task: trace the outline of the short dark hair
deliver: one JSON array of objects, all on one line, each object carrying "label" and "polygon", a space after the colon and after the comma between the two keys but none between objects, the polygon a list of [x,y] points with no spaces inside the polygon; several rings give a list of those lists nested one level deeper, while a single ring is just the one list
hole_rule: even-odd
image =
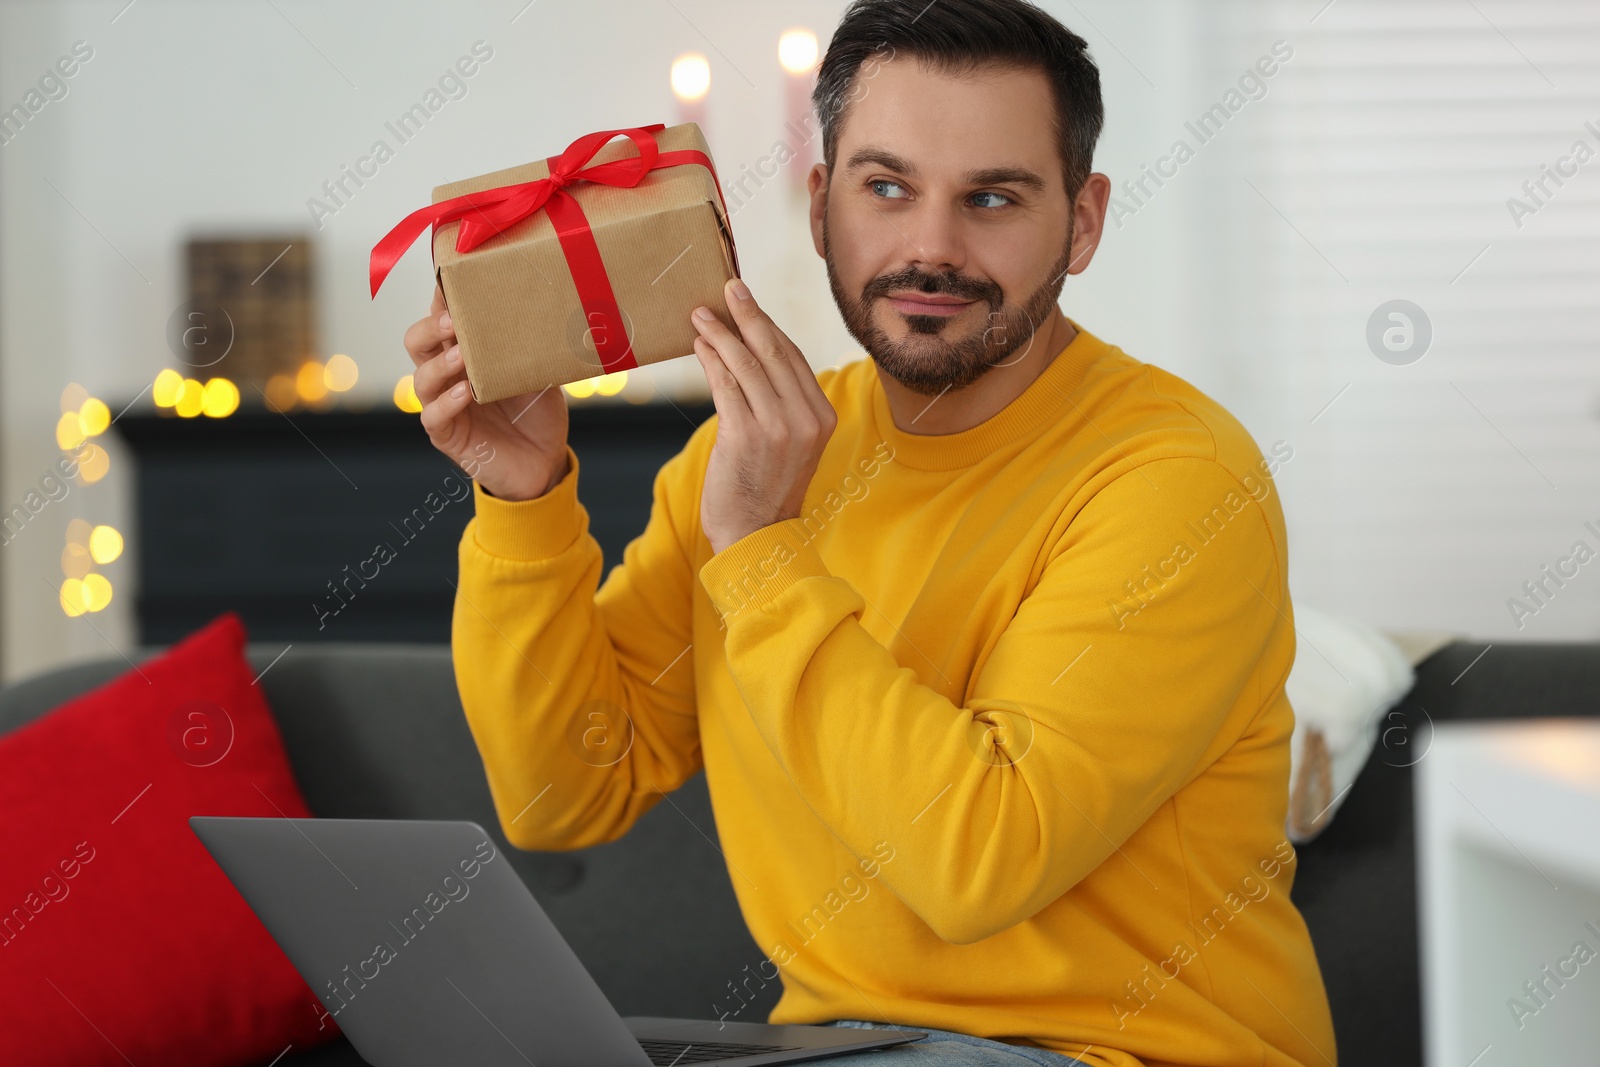
[{"label": "short dark hair", "polygon": [[852,99],[852,84],[864,62],[885,51],[892,57],[913,56],[941,72],[966,73],[988,65],[1043,70],[1051,86],[1055,104],[1057,141],[1068,198],[1075,197],[1090,174],[1094,149],[1105,119],[1098,70],[1084,40],[1028,0],[855,0],[845,11],[822,60],[812,98],[822,130],[824,163],[834,167],[839,132]]}]

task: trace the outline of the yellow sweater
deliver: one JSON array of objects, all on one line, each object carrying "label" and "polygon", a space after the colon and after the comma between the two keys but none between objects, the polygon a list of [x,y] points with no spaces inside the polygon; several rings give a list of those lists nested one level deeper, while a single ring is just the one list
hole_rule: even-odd
[{"label": "yellow sweater", "polygon": [[1294,453],[1281,443],[1265,458],[1235,418],[1193,387],[1080,329],[1021,396],[986,423],[955,435],[917,435],[895,428],[874,365],[866,359],[817,375],[839,417],[799,517],[762,528],[714,555],[698,524],[699,499],[716,420],[710,418],[656,477],[650,522],[601,584],[602,557],[577,494],[580,463],[546,497],[510,503],[475,489],[475,516],[463,535],[452,634],[458,686],[505,832],[522,849],[577,849],[613,840],[703,765],[733,885],[749,928],[784,990],[771,1023],[857,1018],[947,1029],[1074,1054],[1091,1064],[1333,1065],[1336,1053],[1326,998],[1308,931],[1290,899],[1295,853],[1284,837],[1292,712],[1283,687],[1294,656],[1283,515],[1269,474]]}]

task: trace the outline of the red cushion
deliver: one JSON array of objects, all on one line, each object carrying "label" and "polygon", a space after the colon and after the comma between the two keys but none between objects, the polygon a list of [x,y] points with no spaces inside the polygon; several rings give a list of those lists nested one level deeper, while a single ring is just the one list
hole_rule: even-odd
[{"label": "red cushion", "polygon": [[317,999],[191,830],[186,820],[193,815],[308,817],[276,725],[244,653],[246,637],[242,621],[231,611],[150,661],[0,739],[0,1065],[217,1067],[269,1063],[289,1046],[298,1051],[331,1038],[336,1030]]}]

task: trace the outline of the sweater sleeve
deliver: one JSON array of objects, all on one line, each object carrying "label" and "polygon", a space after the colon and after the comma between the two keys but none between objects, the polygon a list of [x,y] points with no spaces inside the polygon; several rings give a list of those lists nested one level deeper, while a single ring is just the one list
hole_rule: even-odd
[{"label": "sweater sleeve", "polygon": [[577,497],[580,461],[568,446],[568,475],[544,496],[524,502],[491,497],[474,483],[475,514],[459,542],[459,579],[452,616],[452,654],[461,702],[485,768],[500,823],[510,842],[523,849],[576,849],[613,840],[702,766],[690,645],[692,578],[685,533],[695,528],[679,506],[690,469],[686,447],[656,474],[649,523],[601,585],[602,549],[588,530],[588,513]]},{"label": "sweater sleeve", "polygon": [[[966,945],[1030,918],[1105,861],[1153,812],[1227,747],[1230,713],[1258,698],[1252,676],[1270,641],[1283,640],[1291,619],[1283,570],[1267,514],[1230,472],[1210,459],[1154,460],[1110,480],[1079,510],[973,680],[964,707],[924,684],[861,624],[865,601],[848,580],[831,574],[796,519],[768,525],[724,549],[700,567],[700,579],[725,618],[728,665],[755,725],[809,807],[859,859],[886,837],[901,857],[881,871],[883,882],[943,940]],[[1203,543],[1194,522],[1221,531]]]}]

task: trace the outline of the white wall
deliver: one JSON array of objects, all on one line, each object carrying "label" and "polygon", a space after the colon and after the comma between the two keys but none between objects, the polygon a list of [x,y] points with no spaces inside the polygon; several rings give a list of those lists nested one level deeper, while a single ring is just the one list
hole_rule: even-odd
[{"label": "white wall", "polygon": [[[1385,110],[1325,106],[1379,86],[1361,72],[1398,46],[1363,24],[1381,4],[1344,0],[1311,23],[1322,2],[1046,0],[1045,6],[1089,39],[1102,68],[1109,119],[1096,165],[1119,182],[1152,161],[1277,38],[1292,40],[1297,56],[1166,188],[1111,233],[1088,274],[1071,279],[1061,303],[1078,321],[1133,354],[1186,376],[1232,408],[1265,446],[1282,438],[1297,450],[1279,477],[1289,513],[1294,587],[1298,600],[1388,625],[1514,635],[1503,601],[1600,511],[1596,490],[1595,378],[1569,357],[1593,355],[1596,321],[1582,309],[1544,322],[1536,344],[1518,344],[1522,319],[1494,301],[1507,284],[1540,277],[1536,261],[1486,258],[1472,288],[1438,288],[1458,260],[1401,258],[1411,235],[1402,223],[1357,235],[1367,200],[1337,200],[1340,189],[1386,182],[1382,157],[1351,173],[1313,163],[1342,127]],[[0,501],[15,502],[59,454],[51,435],[61,388],[78,381],[119,409],[173,360],[164,341],[166,318],[182,299],[181,243],[191,232],[308,229],[307,198],[359,156],[478,39],[490,44],[494,58],[316,234],[322,349],[355,357],[367,391],[383,399],[409,364],[398,338],[426,306],[429,263],[419,246],[372,301],[364,272],[370,245],[441,182],[554,153],[582,131],[677,118],[665,75],[675,54],[704,50],[714,69],[707,133],[724,179],[764,156],[781,133],[783,86],[774,48],[784,27],[807,24],[825,40],[844,5],[830,0],[752,4],[721,0],[607,0],[603,4],[356,2],[21,1],[0,5],[0,106],[8,107],[77,39],[96,54],[0,157]],[[132,647],[130,559],[111,566],[120,599],[93,619],[67,620],[54,601],[64,527],[74,515],[127,528],[128,460],[112,439],[112,475],[50,507],[0,555],[0,667],[9,678],[61,661]],[[819,368],[856,355],[828,297],[822,266],[793,222],[798,207],[775,180],[734,217],[744,274]],[[1502,76],[1490,93],[1518,93],[1559,132],[1585,109],[1600,119],[1576,46],[1540,58],[1563,73],[1564,91],[1545,98],[1515,79],[1516,59],[1492,28],[1421,1],[1409,7],[1440,26],[1402,41],[1419,58],[1465,42]],[[1365,350],[1360,327],[1379,300],[1415,292],[1424,279],[1440,311],[1438,351],[1410,369],[1384,366]],[[1475,198],[1459,217],[1461,264],[1503,228],[1501,201],[1560,141],[1525,141],[1493,180],[1449,195]],[[1521,631],[1523,637],[1595,635],[1600,564]],[[1548,233],[1592,233],[1600,163],[1551,215],[1538,220]],[[1564,489],[1552,497],[1480,416],[1418,420],[1459,400],[1452,379]],[[1482,3],[1494,19],[1580,18],[1577,3]],[[1248,178],[1354,279],[1328,281],[1326,264],[1243,179]],[[1558,50],[1569,34],[1550,19],[1515,35],[1529,50]],[[1421,116],[1411,138],[1393,133],[1399,154],[1435,143]],[[1421,210],[1435,186],[1414,172],[1400,187]],[[1463,336],[1477,339],[1471,372],[1449,369]],[[1309,421],[1346,380],[1356,384],[1323,417]],[[698,368],[682,361],[649,372],[681,379]],[[1457,71],[1444,92],[1471,94],[1473,78]],[[1544,279],[1546,295],[1574,285],[1571,275]]]},{"label": "white wall", "polygon": [[[46,106],[14,141],[0,148],[0,347],[0,430],[4,435],[3,500],[14,503],[59,454],[52,437],[60,390],[77,381],[119,409],[174,360],[165,342],[166,319],[183,298],[182,241],[194,232],[311,230],[309,199],[382,137],[398,150],[315,235],[323,353],[348,352],[363,368],[360,391],[385,402],[396,378],[412,369],[399,343],[403,329],[424,312],[431,289],[425,240],[396,270],[375,302],[367,294],[366,263],[371,244],[406,213],[426,203],[435,184],[554,153],[588,130],[679,119],[666,76],[674,55],[705,50],[713,62],[713,94],[706,126],[722,174],[766,156],[782,124],[783,85],[776,61],[777,35],[790,24],[832,27],[838,5],[815,2],[756,10],[709,3],[661,3],[449,5],[416,1],[386,4],[198,3],[168,0],[81,2],[0,5],[0,98],[9,107],[73,41],[87,40],[95,54],[69,82],[69,95]],[[74,515],[128,529],[129,466],[111,434],[112,475],[48,507],[4,552],[3,670],[11,677],[63,660],[131,648],[131,559],[107,569],[121,594],[107,611],[77,621],[64,617],[42,575],[59,584],[64,527]],[[793,287],[786,263],[797,260],[815,306],[829,301],[820,261],[793,243],[782,182],[772,182],[741,207],[734,219],[743,266],[758,296]],[[436,84],[440,74],[481,39],[494,54],[414,139],[402,146],[384,127]],[[821,366],[845,359],[851,342],[833,315],[795,320],[794,333]],[[679,381],[695,367],[681,361],[644,373]]]}]

